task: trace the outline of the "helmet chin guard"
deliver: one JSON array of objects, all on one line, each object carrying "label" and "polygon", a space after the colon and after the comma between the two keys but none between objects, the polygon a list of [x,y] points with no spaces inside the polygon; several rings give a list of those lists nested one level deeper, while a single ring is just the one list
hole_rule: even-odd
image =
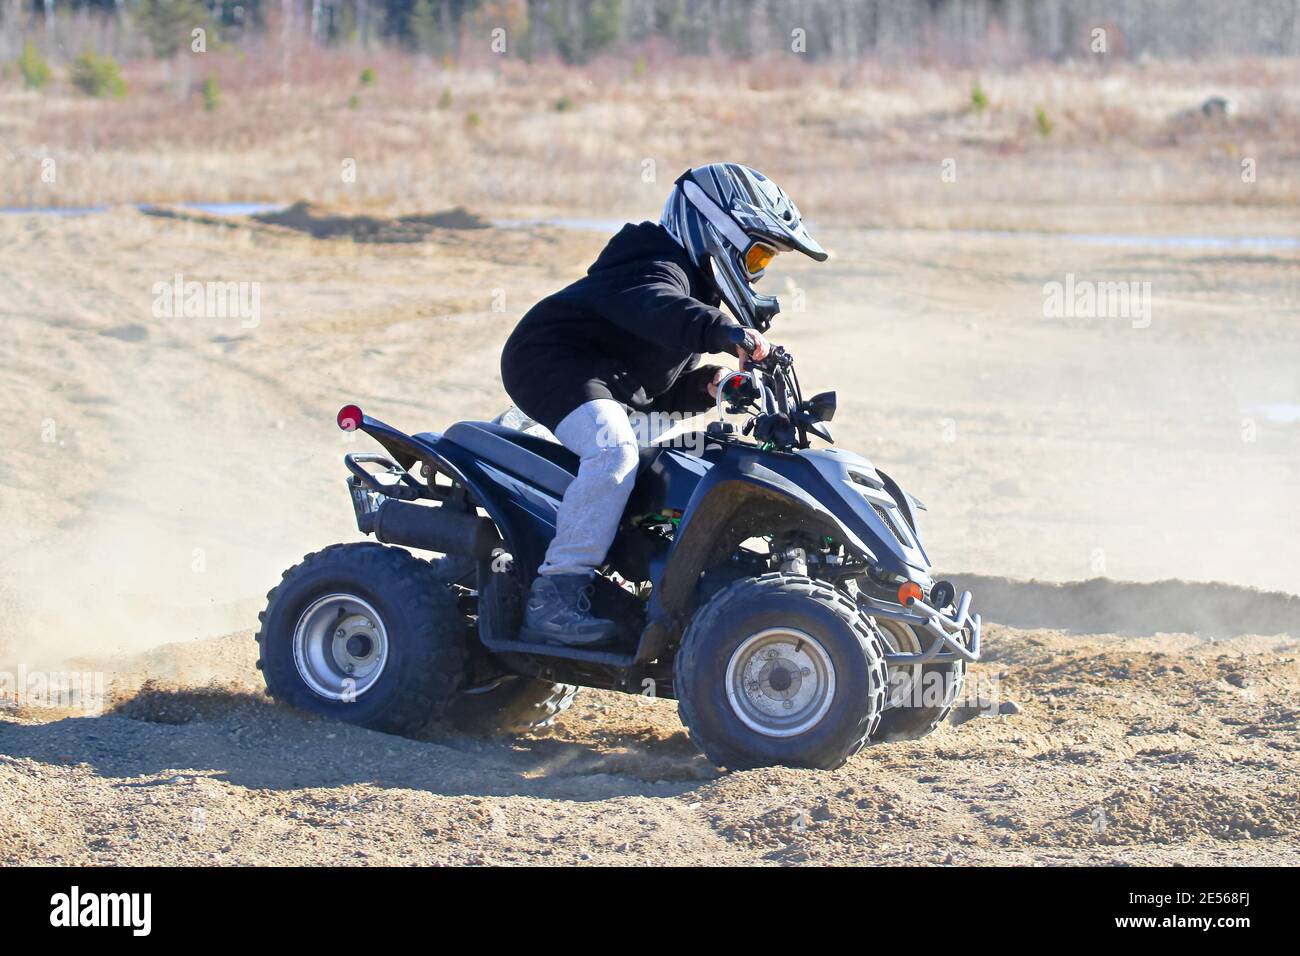
[{"label": "helmet chin guard", "polygon": [[757,171],[737,164],[715,164],[691,169],[678,178],[662,213],[661,224],[689,255],[693,263],[713,281],[721,298],[741,324],[765,332],[780,309],[777,297],[757,294],[752,286],[764,271],[751,272],[747,265],[747,252],[758,242],[778,251],[799,251],[820,262],[828,257],[824,249],[807,233],[796,206],[780,188]]},{"label": "helmet chin guard", "polygon": [[766,333],[780,310],[780,303],[776,296],[756,294],[749,283],[741,280],[739,289],[735,288],[734,271],[718,267],[718,258],[710,254],[709,259],[710,273],[729,309],[742,324]]}]

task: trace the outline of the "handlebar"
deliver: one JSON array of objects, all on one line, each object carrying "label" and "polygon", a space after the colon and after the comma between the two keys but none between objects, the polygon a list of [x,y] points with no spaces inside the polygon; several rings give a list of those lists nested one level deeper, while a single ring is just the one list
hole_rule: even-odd
[{"label": "handlebar", "polygon": [[787,367],[793,363],[793,356],[786,352],[779,346],[772,348],[766,358],[759,360],[753,358],[751,353],[746,347],[748,340],[747,332],[756,331],[743,327],[737,326],[732,328],[730,335],[731,344],[737,348],[737,356],[741,357],[743,351],[746,364],[773,371],[779,363],[784,363]]},{"label": "handlebar", "polygon": [[[809,447],[808,432],[812,432],[825,440],[832,441],[828,431],[813,412],[811,404],[804,402],[794,366],[794,355],[776,345],[763,360],[746,359],[747,371],[736,373],[723,381],[719,387],[717,407],[720,419],[724,403],[732,414],[750,412],[753,416],[743,429],[746,436],[752,431],[762,445],[783,450]],[[743,339],[743,330],[737,330],[738,335],[733,336],[738,347]]]}]

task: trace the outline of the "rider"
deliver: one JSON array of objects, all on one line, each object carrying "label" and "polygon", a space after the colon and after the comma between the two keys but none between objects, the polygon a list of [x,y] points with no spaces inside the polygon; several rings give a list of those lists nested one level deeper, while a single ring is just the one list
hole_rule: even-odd
[{"label": "rider", "polygon": [[[594,569],[604,562],[632,490],[639,458],[637,439],[627,411],[700,413],[712,407],[726,368],[699,364],[701,353],[725,353],[762,360],[771,350],[764,333],[779,308],[776,297],[757,295],[751,287],[778,252],[796,250],[822,262],[828,255],[807,233],[796,206],[774,182],[747,166],[722,162],[690,169],[676,180],[658,223],[627,224],[613,237],[582,279],[542,300],[523,317],[504,347],[501,367],[504,386],[516,405],[580,458],[580,466],[558,509],[555,533],[528,599],[522,635],[527,640],[573,645],[594,645],[611,639],[616,623],[591,614]],[[724,300],[739,324],[718,309]]]}]

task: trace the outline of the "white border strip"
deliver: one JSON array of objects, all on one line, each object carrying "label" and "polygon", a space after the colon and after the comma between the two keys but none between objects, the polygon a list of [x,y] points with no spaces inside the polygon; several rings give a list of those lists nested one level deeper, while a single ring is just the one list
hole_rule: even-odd
[{"label": "white border strip", "polygon": [[683,189],[688,199],[723,236],[731,242],[743,254],[754,240],[745,233],[694,181],[688,179],[683,182]]}]

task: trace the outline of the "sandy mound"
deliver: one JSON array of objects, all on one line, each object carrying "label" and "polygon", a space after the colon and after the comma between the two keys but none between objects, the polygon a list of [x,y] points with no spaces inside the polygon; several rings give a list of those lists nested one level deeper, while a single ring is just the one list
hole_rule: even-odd
[{"label": "sandy mound", "polygon": [[872,746],[833,774],[777,768],[720,775],[683,734],[674,703],[586,689],[549,731],[512,738],[481,739],[440,728],[415,741],[318,719],[274,704],[261,693],[251,633],[163,646],[139,655],[76,664],[112,669],[110,707],[94,719],[27,708],[0,716],[0,859],[10,863],[637,863],[641,864],[796,863],[1300,863],[1300,781],[1297,769],[1300,679],[1294,639],[1238,636],[1216,643],[1190,635],[1082,637],[989,625],[989,660],[972,670],[971,686],[1017,704],[1013,715],[971,718],[918,742]]},{"label": "sandy mound", "polygon": [[1115,581],[1101,578],[1064,583],[1013,580],[1009,578],[957,573],[953,581],[977,595],[981,612],[988,618],[1018,627],[1054,627],[1078,633],[1120,633],[1132,635],[1183,633],[1214,637],[1248,634],[1281,634],[1294,632],[1300,617],[1300,596],[1219,583],[1205,583],[1170,580],[1146,583]]},{"label": "sandy mound", "polygon": [[393,217],[343,214],[324,209],[307,202],[298,202],[281,211],[257,214],[250,218],[262,223],[279,226],[307,234],[317,239],[348,238],[358,242],[387,243],[421,242],[436,229],[466,230],[491,228],[489,222],[461,207],[429,214],[416,214]]}]

